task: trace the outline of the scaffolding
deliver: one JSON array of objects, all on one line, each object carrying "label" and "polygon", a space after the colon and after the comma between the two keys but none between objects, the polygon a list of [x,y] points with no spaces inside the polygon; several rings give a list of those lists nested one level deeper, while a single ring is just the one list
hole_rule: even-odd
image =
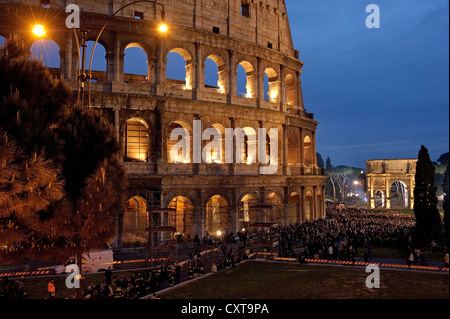
[{"label": "scaffolding", "polygon": [[147,202],[149,206],[148,215],[148,235],[147,252],[149,251],[152,264],[155,257],[165,257],[169,262],[177,260],[177,241],[175,237],[176,231],[176,208],[170,208],[163,207],[161,199],[162,192],[147,192]]},{"label": "scaffolding", "polygon": [[[258,235],[250,239],[250,245],[253,251],[261,251],[270,255],[275,248],[277,247],[278,241],[277,235],[270,232],[278,224],[274,217],[274,205],[268,203],[268,199],[265,195],[260,198],[259,193],[249,200],[249,231],[252,231],[258,234]],[[265,199],[266,203],[262,205],[261,198]]]}]

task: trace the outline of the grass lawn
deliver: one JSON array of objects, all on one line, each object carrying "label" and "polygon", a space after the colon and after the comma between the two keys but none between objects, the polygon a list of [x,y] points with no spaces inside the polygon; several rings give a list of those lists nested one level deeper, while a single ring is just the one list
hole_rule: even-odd
[{"label": "grass lawn", "polygon": [[271,299],[449,299],[449,275],[430,273],[403,271],[380,270],[380,289],[368,289],[365,284],[367,275],[364,268],[318,266],[280,263],[250,262],[231,268],[200,280],[179,287],[161,294],[163,299]]}]

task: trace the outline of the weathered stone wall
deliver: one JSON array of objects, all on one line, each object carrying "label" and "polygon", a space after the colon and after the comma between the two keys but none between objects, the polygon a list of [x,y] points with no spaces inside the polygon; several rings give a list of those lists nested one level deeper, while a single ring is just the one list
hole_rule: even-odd
[{"label": "weathered stone wall", "polygon": [[[175,197],[187,198],[193,205],[193,215],[184,219],[195,223],[187,228],[202,236],[206,233],[207,204],[213,196],[220,195],[227,201],[228,231],[237,232],[241,228],[242,200],[247,194],[257,194],[256,201],[265,203],[269,195],[281,202],[276,209],[277,223],[284,225],[325,216],[324,194],[325,172],[317,167],[316,150],[316,135],[318,123],[312,114],[306,111],[302,95],[301,77],[303,65],[293,47],[286,7],[283,0],[162,0],[169,29],[168,33],[160,34],[157,30],[161,15],[161,7],[150,3],[140,3],[123,10],[112,19],[98,41],[106,50],[106,70],[92,72],[93,83],[87,88],[86,98],[90,106],[104,109],[115,128],[117,139],[126,146],[127,124],[133,119],[145,126],[148,137],[148,160],[141,162],[124,162],[130,179],[129,198],[137,196],[145,201],[149,212],[155,196],[159,199],[158,205],[167,207]],[[169,162],[168,136],[174,123],[181,123],[192,130],[193,120],[202,120],[202,130],[214,125],[226,128],[248,128],[257,132],[259,128],[277,128],[279,132],[278,171],[270,176],[261,175],[259,169],[262,164],[191,163],[179,164]],[[38,1],[14,1],[0,0],[0,35],[6,37],[15,32],[30,48],[35,40],[30,31],[33,24],[45,24],[48,31],[46,37],[56,43],[60,50],[60,68],[51,70],[55,76],[63,77],[76,93],[79,84],[77,80],[77,42],[73,32],[64,27],[66,14],[57,6],[41,9]],[[62,6],[72,3],[80,5],[85,26],[89,31],[88,40],[94,40],[112,13],[131,1],[84,0],[80,1],[55,1]],[[144,50],[148,57],[147,76],[124,74],[125,50],[130,47],[137,47]],[[186,60],[186,82],[167,79],[168,52],[177,52]],[[205,62],[208,57],[218,65],[218,89],[205,85]],[[247,97],[237,95],[237,68],[241,64],[247,73]],[[264,98],[264,73],[269,79],[269,101]],[[119,246],[124,223],[126,213],[119,216]],[[144,19],[134,18],[137,13]],[[308,153],[304,141],[308,141]]]}]

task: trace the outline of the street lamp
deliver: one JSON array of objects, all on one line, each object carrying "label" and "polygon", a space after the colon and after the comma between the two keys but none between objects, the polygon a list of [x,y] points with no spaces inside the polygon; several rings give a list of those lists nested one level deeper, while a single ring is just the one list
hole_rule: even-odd
[{"label": "street lamp", "polygon": [[32,31],[34,35],[35,34],[38,37],[43,37],[46,33],[45,29],[43,25],[38,24],[34,26]]}]

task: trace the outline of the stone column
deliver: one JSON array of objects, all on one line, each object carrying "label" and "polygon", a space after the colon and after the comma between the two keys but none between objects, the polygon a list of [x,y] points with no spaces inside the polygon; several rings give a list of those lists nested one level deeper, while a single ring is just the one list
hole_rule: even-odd
[{"label": "stone column", "polygon": [[[313,165],[314,169],[318,168],[317,167],[317,157],[316,140],[316,133],[314,130],[312,133],[312,148],[311,153],[312,151]],[[315,173],[314,175],[316,175]]]},{"label": "stone column", "polygon": [[305,186],[301,186],[300,191],[300,195],[299,193],[301,203],[300,204],[301,210],[300,215],[300,219],[303,223],[304,222],[306,218],[305,214],[306,214],[306,196]]},{"label": "stone column", "polygon": [[317,218],[317,210],[318,212],[317,205],[317,186],[314,186],[313,189],[313,194],[312,211],[312,220],[313,220]]},{"label": "stone column", "polygon": [[301,78],[301,71],[298,71],[297,74],[298,85],[297,86],[297,105],[298,105],[300,110],[304,110],[304,104],[302,91]]},{"label": "stone column", "polygon": [[232,98],[233,97],[237,96],[237,68],[235,68],[235,56],[234,51],[230,50],[228,51],[229,55],[229,70],[228,91],[228,104],[231,104]]},{"label": "stone column", "polygon": [[65,44],[65,54],[64,63],[65,61],[64,70],[64,80],[69,81],[73,80],[72,77],[72,72],[73,52],[73,38],[71,33],[67,38]]},{"label": "stone column", "polygon": [[257,97],[256,95],[257,101],[257,107],[261,107],[262,101],[264,101],[264,73],[262,69],[262,63],[261,58],[257,57],[256,75],[257,79]]},{"label": "stone column", "polygon": [[114,33],[114,39],[112,48],[108,48],[106,55],[107,65],[107,82],[119,82],[121,77],[121,61],[120,42],[118,33]]},{"label": "stone column", "polygon": [[283,187],[284,191],[283,212],[284,216],[283,217],[283,222],[282,226],[285,226],[289,224],[289,205],[290,193],[289,188],[290,187],[287,186]]},{"label": "stone column", "polygon": [[409,181],[408,189],[408,193],[409,209],[414,209],[414,196],[415,180],[414,182],[415,177],[414,176],[410,176]]},{"label": "stone column", "polygon": [[201,49],[201,44],[197,42],[194,43],[195,47],[195,55],[193,65],[194,63],[194,67],[193,69],[195,70],[193,75],[194,79],[193,84],[194,82],[193,93],[193,99],[197,101],[199,92],[202,88],[202,81],[203,77],[202,72],[202,64],[200,51]]},{"label": "stone column", "polygon": [[280,72],[280,88],[279,93],[280,111],[282,112],[287,111],[284,109],[286,102],[286,87],[285,76],[286,78],[285,71],[285,66],[283,65],[281,65]]},{"label": "stone column", "polygon": [[299,143],[299,147],[300,157],[299,155],[300,163],[300,174],[303,175],[304,173],[305,160],[304,155],[304,130],[301,126],[299,129],[299,137],[300,139]]},{"label": "stone column", "polygon": [[289,174],[289,170],[288,153],[288,127],[287,125],[283,125],[283,175],[286,176]]},{"label": "stone column", "polygon": [[390,186],[387,179],[385,181],[385,208],[387,209],[391,209],[390,192]]}]

